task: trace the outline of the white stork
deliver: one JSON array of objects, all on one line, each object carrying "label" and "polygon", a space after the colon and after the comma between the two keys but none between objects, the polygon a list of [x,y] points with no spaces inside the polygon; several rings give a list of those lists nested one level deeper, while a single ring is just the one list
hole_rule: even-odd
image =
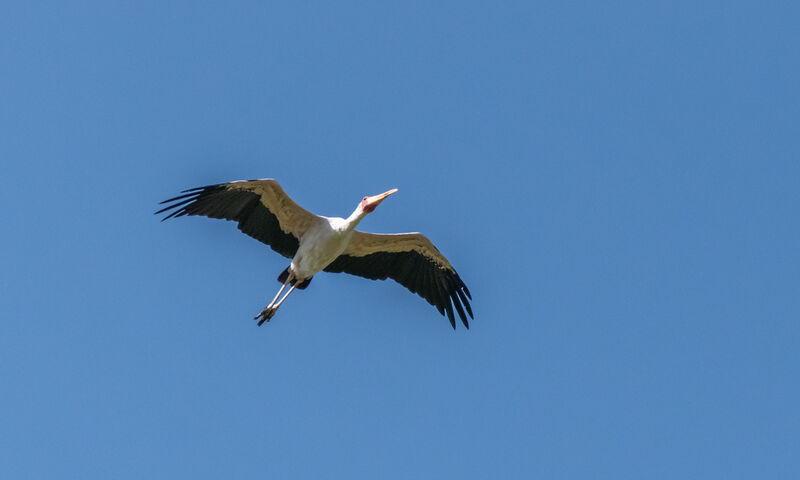
[{"label": "white stork", "polygon": [[[397,192],[395,188],[376,196],[364,196],[348,219],[316,215],[302,208],[289,197],[274,178],[257,180],[237,181],[189,189],[177,196],[160,203],[169,205],[154,213],[159,214],[170,211],[162,220],[187,215],[198,215],[236,221],[242,232],[268,245],[275,251],[292,260],[290,266],[279,275],[278,280],[282,285],[272,301],[256,317],[259,326],[270,320],[289,295],[296,289],[305,289],[315,274],[320,271],[348,273],[371,279],[391,278],[428,301],[443,315],[446,313],[452,327],[456,327],[454,307],[465,327],[469,328],[467,317],[473,318],[470,292],[450,263],[425,236],[419,233],[375,234],[356,231],[355,227],[387,197]],[[291,288],[278,300],[288,284]]]}]

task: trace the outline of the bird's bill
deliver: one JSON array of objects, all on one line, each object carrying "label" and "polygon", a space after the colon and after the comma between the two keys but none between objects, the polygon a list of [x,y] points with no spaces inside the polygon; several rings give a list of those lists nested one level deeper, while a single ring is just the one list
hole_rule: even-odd
[{"label": "bird's bill", "polygon": [[399,190],[395,188],[380,194],[374,196],[370,196],[366,198],[364,202],[364,206],[367,211],[371,211],[381,203],[384,199],[398,191]]}]

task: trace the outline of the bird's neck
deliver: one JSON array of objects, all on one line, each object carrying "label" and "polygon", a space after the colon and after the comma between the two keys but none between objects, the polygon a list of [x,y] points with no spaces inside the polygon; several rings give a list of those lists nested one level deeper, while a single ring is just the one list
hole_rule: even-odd
[{"label": "bird's neck", "polygon": [[345,221],[345,226],[347,231],[352,231],[368,213],[363,210],[360,203],[353,212]]}]

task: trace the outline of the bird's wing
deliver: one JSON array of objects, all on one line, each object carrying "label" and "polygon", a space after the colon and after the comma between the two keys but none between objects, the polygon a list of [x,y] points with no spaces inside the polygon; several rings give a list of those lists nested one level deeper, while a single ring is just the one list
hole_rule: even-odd
[{"label": "bird's wing", "polygon": [[197,215],[237,221],[239,229],[244,233],[268,245],[274,250],[284,256],[292,258],[298,249],[300,237],[316,222],[321,221],[320,217],[302,208],[287,195],[276,180],[269,179],[237,181],[184,190],[180,195],[160,203],[168,205],[154,213],[158,214],[169,212],[162,220],[187,215]]},{"label": "bird's wing", "polygon": [[336,273],[343,272],[371,279],[384,279],[391,278],[426,300],[435,307],[442,315],[446,313],[451,324],[455,329],[454,307],[465,327],[469,328],[467,317],[474,318],[469,301],[471,297],[470,292],[448,260],[440,253],[427,237],[419,233],[387,234],[374,234],[355,231],[345,252],[323,270]]}]

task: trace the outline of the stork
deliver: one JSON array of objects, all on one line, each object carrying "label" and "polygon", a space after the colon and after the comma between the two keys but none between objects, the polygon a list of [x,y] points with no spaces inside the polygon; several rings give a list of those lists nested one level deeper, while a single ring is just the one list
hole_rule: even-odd
[{"label": "stork", "polygon": [[464,326],[469,329],[468,316],[474,318],[470,304],[471,294],[451,264],[422,233],[376,234],[358,231],[354,228],[384,200],[399,190],[392,189],[378,195],[363,197],[349,218],[319,216],[307,211],[292,200],[275,179],[236,181],[183,190],[182,194],[159,203],[164,206],[154,214],[168,213],[161,221],[190,214],[235,221],[242,232],[268,245],[279,254],[292,259],[290,265],[277,277],[281,286],[273,299],[255,318],[260,326],[271,319],[293,290],[307,288],[314,275],[321,271],[338,273],[343,272],[371,279],[393,279],[434,306],[456,328],[454,308]]}]

